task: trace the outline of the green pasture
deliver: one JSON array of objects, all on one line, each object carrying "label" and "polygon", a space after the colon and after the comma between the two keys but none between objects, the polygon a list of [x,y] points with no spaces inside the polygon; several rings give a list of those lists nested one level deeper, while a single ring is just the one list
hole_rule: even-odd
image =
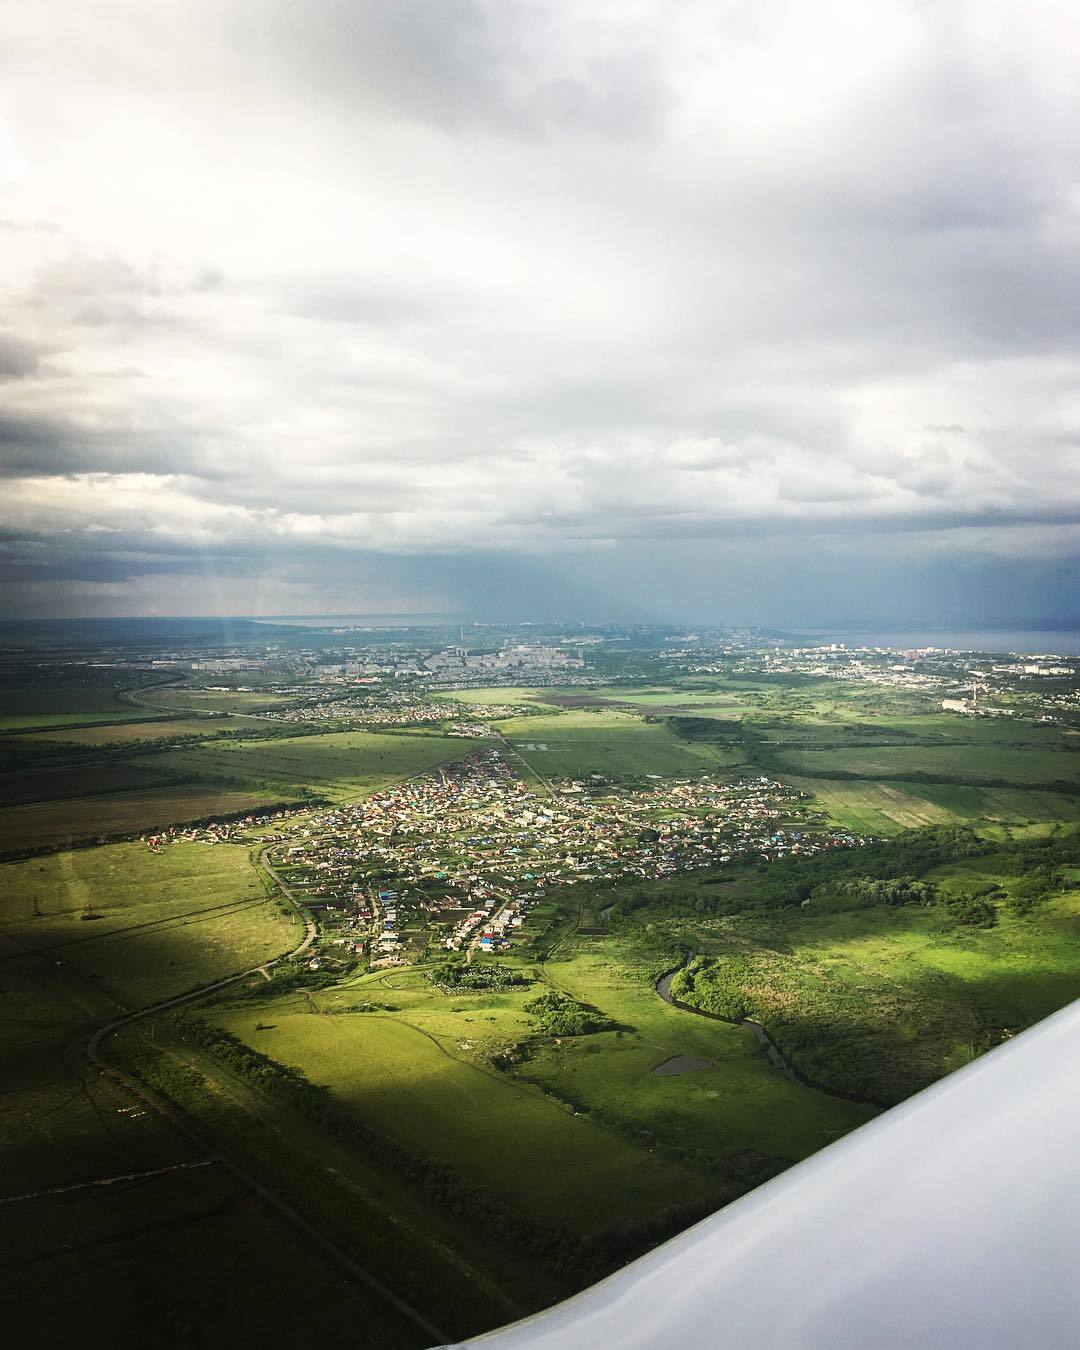
[{"label": "green pasture", "polygon": [[[154,856],[142,845],[124,844],[0,865],[0,984],[5,1014],[0,1021],[0,1136],[4,1137],[2,1194],[11,1195],[189,1161],[196,1155],[182,1137],[108,1078],[85,1071],[81,1050],[96,1025],[286,951],[297,942],[298,924],[267,897],[243,847],[184,844]],[[60,1217],[76,1212],[76,1200],[55,1199],[0,1211],[0,1245],[10,1240],[16,1224],[27,1253],[35,1251],[30,1234],[39,1214],[53,1214],[69,1246],[82,1238],[81,1222]],[[49,1269],[48,1243],[29,1264],[27,1298],[36,1298],[38,1264]],[[18,1262],[0,1271],[0,1299],[11,1299]]]},{"label": "green pasture", "polygon": [[[215,1011],[214,1020],[271,1058],[301,1070],[311,1081],[324,1084],[366,1124],[423,1152],[442,1158],[543,1222],[572,1231],[597,1232],[626,1221],[650,1217],[671,1206],[697,1199],[710,1188],[708,1179],[690,1169],[655,1156],[511,1076],[482,1063],[483,1047],[526,1035],[531,1023],[518,1009],[525,994],[470,996],[454,999],[417,990],[393,993],[401,1012],[319,1016],[304,996]],[[349,1002],[372,996],[382,1002],[384,985],[371,977],[348,987]],[[318,1007],[331,1007],[332,994],[318,996]]]},{"label": "green pasture", "polygon": [[81,684],[74,675],[63,679],[52,679],[40,685],[22,686],[0,685],[0,702],[3,708],[0,729],[35,726],[61,725],[67,722],[89,722],[138,716],[138,712],[122,698],[112,679],[104,682],[89,679]]},{"label": "green pasture", "polygon": [[[132,1097],[108,1078],[80,1079],[64,1052],[86,1041],[97,1018],[120,1013],[96,992],[78,989],[72,980],[48,979],[51,973],[0,948],[6,999],[22,1018],[21,1025],[0,1028],[0,1066],[3,1070],[4,1092],[0,1099],[0,1132],[4,1140],[0,1193],[6,1196],[128,1172],[134,1169],[169,1165],[194,1157],[193,1150],[157,1116],[132,1107]],[[0,1205],[0,1231],[12,1212]]]},{"label": "green pasture", "polygon": [[906,829],[929,825],[967,822],[993,824],[1015,823],[1019,825],[1080,822],[1080,797],[1035,789],[974,787],[965,785],[895,783],[867,780],[833,780],[785,775],[786,781],[812,796],[817,804],[836,824],[861,834],[892,836]]},{"label": "green pasture", "polygon": [[525,719],[509,719],[497,725],[510,744],[543,777],[582,777],[591,773],[614,776],[658,774],[668,776],[684,776],[730,767],[742,761],[742,751],[679,739],[663,722],[650,723],[624,712],[569,710],[555,717],[536,716]]},{"label": "green pasture", "polygon": [[[1080,892],[1064,892],[1021,919],[999,904],[997,926],[986,929],[958,925],[944,906],[876,907],[838,914],[796,910],[691,920],[694,945],[714,963],[696,986],[734,991],[803,1073],[814,1080],[885,1101],[896,1101],[964,1064],[999,1041],[1080,996]],[[934,879],[966,888],[996,880],[1008,887],[1011,873],[996,874],[992,859],[976,859],[969,865],[952,864],[931,874]],[[691,1001],[707,995],[681,991]]]},{"label": "green pasture", "polygon": [[845,749],[868,750],[884,746],[971,747],[1032,750],[1059,750],[1077,742],[1068,728],[1013,720],[967,717],[942,713],[903,715],[864,712],[856,705],[849,709],[850,717],[842,721],[805,717],[797,719],[778,718],[758,723],[756,729],[764,744],[799,749]]},{"label": "green pasture", "polygon": [[178,716],[167,720],[145,720],[137,722],[110,723],[67,730],[60,728],[35,734],[34,742],[60,742],[85,746],[100,747],[168,739],[184,736],[214,737],[228,731],[250,728],[250,721],[242,722],[232,717],[200,718]]},{"label": "green pasture", "polygon": [[[480,1224],[468,1221],[370,1154],[364,1143],[325,1129],[276,1094],[264,1092],[183,1036],[169,1018],[123,1030],[110,1043],[121,1063],[176,1106],[197,1128],[252,1174],[272,1181],[275,1192],[302,1213],[322,1234],[456,1338],[478,1333],[556,1301],[570,1291],[564,1278],[535,1260],[509,1249]],[[325,1255],[310,1245],[311,1257],[325,1263]],[[413,1345],[411,1336],[391,1344]],[[359,1312],[363,1311],[363,1291],[358,1289]],[[365,1344],[370,1324],[364,1317]]]},{"label": "green pasture", "polygon": [[485,687],[441,691],[433,695],[436,698],[467,704],[519,704],[525,706],[546,702],[546,695],[550,693],[559,694],[561,690],[552,690],[540,687],[520,686],[489,686]]},{"label": "green pasture", "polygon": [[54,854],[1,865],[0,921],[9,939],[57,969],[56,981],[89,981],[126,1007],[149,1004],[273,957],[296,945],[297,919],[268,898],[245,845],[181,843],[156,853],[136,842]]},{"label": "green pasture", "polygon": [[[75,727],[90,723],[113,724],[120,718],[126,720],[139,718],[138,712],[129,705],[119,705],[108,711],[20,713],[0,715],[0,732],[22,733],[32,731],[39,728],[47,731],[54,728]],[[151,720],[155,715],[148,711],[144,716]]]},{"label": "green pasture", "polygon": [[558,706],[575,707],[584,699],[615,708],[622,704],[625,711],[636,711],[642,715],[670,715],[708,717],[723,720],[739,719],[749,706],[730,691],[690,689],[674,686],[662,688],[650,685],[640,687],[568,688],[550,692],[546,698]]},{"label": "green pasture", "polygon": [[779,750],[774,761],[778,770],[800,775],[828,778],[840,772],[887,780],[917,774],[964,783],[1048,786],[1064,783],[1080,787],[1080,756],[1062,749],[1001,747],[997,745],[913,746],[888,745],[878,747],[811,750]]},{"label": "green pasture", "polygon": [[[18,1346],[53,1346],[87,1341],[89,1326],[107,1328],[106,1340],[116,1346],[214,1345],[252,1342],[269,1348],[318,1343],[340,1337],[343,1325],[362,1335],[364,1345],[385,1350],[419,1350],[426,1339],[378,1299],[350,1283],[276,1212],[256,1202],[245,1184],[219,1165],[189,1167],[121,1184],[77,1190],[4,1206],[0,1219],[0,1311],[7,1336]],[[200,1160],[151,1149],[144,1133],[134,1150],[98,1160],[100,1177]],[[130,1122],[129,1146],[143,1121],[130,1121],[131,1096],[101,1098],[100,1107],[118,1133]],[[78,1137],[67,1131],[56,1139],[60,1148],[83,1158]],[[284,1289],[302,1291],[302,1298],[282,1298]]]},{"label": "green pasture", "polygon": [[139,701],[146,708],[157,708],[164,712],[221,712],[241,715],[273,710],[295,702],[298,694],[284,695],[265,690],[239,690],[230,688],[212,689],[194,685],[182,685],[139,691]]},{"label": "green pasture", "polygon": [[[299,926],[265,895],[244,847],[181,844],[156,855],[132,843],[8,864],[0,872],[0,981],[5,1009],[0,1025],[0,1135],[3,1139],[2,1197],[26,1197],[0,1207],[0,1308],[8,1335],[24,1345],[58,1344],[85,1335],[88,1321],[100,1322],[116,1344],[215,1344],[227,1336],[279,1347],[336,1334],[348,1324],[373,1348],[421,1347],[429,1341],[382,1300],[345,1280],[317,1249],[220,1165],[201,1166],[204,1156],[160,1116],[110,1078],[85,1070],[80,1050],[96,1025],[142,1003],[152,1002],[274,956],[296,944]],[[158,1174],[106,1186],[84,1184],[146,1171]],[[280,1300],[285,1286],[305,1291],[300,1300]],[[324,1171],[314,1179],[331,1196],[336,1190]],[[201,1094],[200,1105],[215,1110],[212,1089]],[[206,1255],[229,1251],[225,1264]],[[395,1252],[392,1237],[380,1243]]]},{"label": "green pasture", "polygon": [[104,764],[79,763],[57,767],[25,767],[20,770],[0,774],[0,807],[19,803],[109,793],[135,789],[151,789],[169,781],[168,777],[157,769],[152,760],[144,763],[116,762]]},{"label": "green pasture", "polygon": [[263,792],[215,786],[188,785],[151,787],[138,790],[12,806],[0,810],[0,853],[36,848],[63,848],[108,836],[158,831],[174,824],[242,812],[258,812],[290,796],[289,792]]},{"label": "green pasture", "polygon": [[[723,1171],[749,1153],[763,1160],[799,1160],[868,1119],[873,1110],[792,1083],[768,1063],[750,1031],[672,1008],[656,995],[653,980],[660,972],[647,945],[641,958],[629,937],[577,938],[564,943],[544,969],[545,978],[615,1019],[626,1030],[546,1045],[516,1073],[589,1109],[600,1119],[654,1138],[659,1144],[707,1157]],[[658,1076],[652,1070],[674,1055],[709,1060],[709,1067],[682,1075]]]},{"label": "green pasture", "polygon": [[930,713],[918,716],[876,718],[872,724],[886,732],[897,731],[926,743],[941,742],[966,742],[975,745],[1038,749],[1058,749],[1075,741],[1075,734],[1065,727],[1006,718],[972,717],[946,713]]},{"label": "green pasture", "polygon": [[215,743],[155,756],[155,762],[176,775],[197,779],[262,785],[268,788],[285,785],[305,785],[336,799],[354,798],[460,757],[484,743],[440,736],[387,734],[359,730],[260,741],[235,741]]}]

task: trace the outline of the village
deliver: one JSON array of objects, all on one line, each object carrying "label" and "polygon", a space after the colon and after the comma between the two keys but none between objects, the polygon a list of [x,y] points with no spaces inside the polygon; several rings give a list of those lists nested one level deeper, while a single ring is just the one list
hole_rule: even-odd
[{"label": "village", "polygon": [[175,824],[156,833],[144,834],[138,837],[151,851],[160,852],[169,845],[188,843],[216,844],[237,843],[262,843],[278,839],[277,833],[262,833],[283,822],[310,812],[311,807],[299,805],[282,805],[251,814],[239,814],[226,818],[217,818],[202,822]]},{"label": "village", "polygon": [[347,721],[354,724],[374,728],[427,726],[438,727],[443,735],[472,737],[492,735],[485,721],[524,715],[539,710],[526,705],[495,703],[465,704],[449,698],[432,698],[406,691],[380,689],[377,693],[347,693],[342,696],[316,699],[250,714],[262,721],[303,724]]},{"label": "village", "polygon": [[711,773],[693,778],[656,778],[635,788],[615,790],[598,776],[562,783],[549,792],[524,782],[499,750],[484,749],[358,803],[315,814],[274,849],[273,862],[292,889],[321,914],[326,939],[377,967],[415,961],[430,946],[472,956],[505,951],[520,931],[528,931],[530,911],[550,906],[559,889],[581,882],[607,883],[654,880],[751,857],[770,860],[867,842],[849,832],[806,827],[801,793],[763,776],[731,782]]},{"label": "village", "polygon": [[855,646],[837,642],[810,647],[776,646],[770,651],[763,645],[750,652],[736,651],[726,644],[709,653],[694,648],[682,651],[689,673],[734,676],[809,677],[925,696],[928,706],[939,706],[942,711],[985,717],[1020,717],[1045,723],[1073,717],[1080,711],[1080,659],[1048,655],[1035,659],[1014,653],[1006,655],[936,647],[902,648]]}]

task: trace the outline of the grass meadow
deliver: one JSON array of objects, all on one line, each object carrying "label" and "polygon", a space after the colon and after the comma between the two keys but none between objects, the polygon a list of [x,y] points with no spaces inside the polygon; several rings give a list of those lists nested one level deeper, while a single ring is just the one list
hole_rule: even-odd
[{"label": "grass meadow", "polygon": [[52,964],[64,962],[59,979],[90,980],[126,1008],[149,1004],[276,956],[295,944],[297,920],[270,899],[244,845],[183,842],[156,853],[136,842],[48,855],[0,865],[0,913],[5,934],[25,952]]},{"label": "grass meadow", "polygon": [[[998,904],[996,925],[987,929],[958,925],[943,906],[876,907],[849,912],[813,914],[811,908],[690,920],[694,948],[706,955],[718,980],[735,991],[798,1068],[812,1080],[887,1102],[899,1100],[976,1057],[1003,1039],[1080,996],[1080,891],[1064,891],[1021,918]],[[1007,886],[1012,874],[997,871],[992,857],[940,867],[928,875],[947,890],[975,888],[996,881]]]},{"label": "grass meadow", "polygon": [[1036,789],[984,788],[962,785],[895,783],[866,780],[833,780],[786,775],[786,781],[812,796],[818,805],[838,824],[859,833],[886,836],[928,825],[970,822],[993,824],[1071,823],[1080,821],[1080,797]]},{"label": "grass meadow", "polygon": [[[771,1067],[749,1030],[688,1014],[663,1002],[655,992],[652,977],[660,972],[647,943],[639,950],[629,936],[603,938],[571,938],[544,967],[544,977],[581,1000],[597,1006],[628,1030],[546,1044],[518,1071],[524,1077],[589,1109],[600,1118],[709,1160],[722,1170],[748,1155],[796,1162],[874,1115],[872,1109],[795,1085]],[[659,1076],[652,1070],[675,1055],[708,1060],[708,1068],[681,1075]]]},{"label": "grass meadow", "polygon": [[154,718],[148,714],[148,719],[140,722],[113,723],[67,730],[59,728],[37,733],[34,739],[46,742],[57,742],[92,747],[132,745],[185,736],[197,736],[209,739],[228,731],[250,729],[251,723],[227,716],[213,717],[186,717]]},{"label": "grass meadow", "polygon": [[[54,1345],[85,1335],[88,1324],[102,1325],[115,1344],[220,1344],[224,1338],[274,1345],[326,1339],[347,1325],[373,1348],[421,1347],[431,1340],[378,1298],[348,1281],[275,1211],[255,1200],[247,1186],[218,1164],[207,1165],[198,1147],[111,1079],[85,1067],[80,1049],[96,1024],[286,951],[298,941],[298,922],[266,894],[245,847],[184,843],[155,854],[135,843],[58,854],[0,867],[0,979],[5,1015],[0,1024],[0,1135],[4,1139],[0,1195],[24,1197],[0,1208],[0,1309],[6,1332],[20,1345]],[[131,1174],[137,1179],[105,1186],[85,1183]],[[206,1251],[230,1252],[228,1262],[206,1262]],[[303,1298],[281,1301],[285,1286],[303,1291]],[[203,1104],[214,1107],[214,1091],[204,1084]]]},{"label": "grass meadow", "polygon": [[56,767],[30,767],[17,771],[0,774],[0,807],[28,802],[102,794],[131,790],[148,790],[170,781],[152,761],[142,763],[119,762],[106,764],[80,764]]},{"label": "grass meadow", "polygon": [[264,809],[290,798],[290,792],[266,792],[190,784],[144,788],[139,790],[20,805],[0,809],[0,853],[40,849],[61,849],[110,836],[159,831],[173,824]]},{"label": "grass meadow", "polygon": [[911,775],[975,784],[1037,786],[1067,785],[1080,789],[1080,757],[1063,749],[1015,747],[995,745],[916,746],[891,745],[864,749],[784,750],[776,756],[775,763],[779,771],[826,778],[838,773],[888,780]]},{"label": "grass meadow", "polygon": [[552,717],[540,716],[502,721],[497,725],[510,744],[544,777],[573,778],[595,773],[612,777],[658,775],[685,776],[732,767],[743,761],[742,750],[679,739],[664,722],[649,723],[625,712],[572,710]]},{"label": "grass meadow", "polygon": [[[120,1185],[79,1191],[10,1206],[9,1222],[0,1226],[0,1316],[11,1342],[27,1348],[85,1342],[95,1326],[111,1345],[136,1346],[251,1344],[274,1346],[330,1343],[341,1338],[342,1328],[371,1350],[418,1350],[431,1341],[375,1298],[368,1298],[272,1210],[254,1203],[246,1186],[220,1166],[199,1166]],[[148,1154],[138,1160],[167,1166],[166,1155]],[[206,1252],[227,1253],[227,1260],[207,1261]],[[282,1298],[284,1289],[297,1291],[298,1298]],[[122,1108],[109,1101],[114,1119]],[[131,1171],[130,1157],[119,1168]]]},{"label": "grass meadow", "polygon": [[346,800],[362,795],[464,755],[480,742],[430,735],[350,731],[258,741],[232,741],[167,752],[154,758],[164,770],[181,777],[262,786],[307,786],[332,799]]},{"label": "grass meadow", "polygon": [[[529,1034],[530,1022],[513,1004],[524,1000],[521,994],[449,1001],[443,996],[411,1000],[396,994],[408,1011],[320,1016],[303,997],[216,1014],[222,1025],[276,1061],[299,1068],[313,1081],[325,1085],[366,1124],[415,1148],[445,1160],[544,1223],[587,1233],[651,1216],[668,1206],[692,1200],[710,1181],[687,1168],[652,1155],[517,1079],[483,1064],[478,1053],[487,1042]],[[355,997],[369,987],[365,981],[349,990]]]}]

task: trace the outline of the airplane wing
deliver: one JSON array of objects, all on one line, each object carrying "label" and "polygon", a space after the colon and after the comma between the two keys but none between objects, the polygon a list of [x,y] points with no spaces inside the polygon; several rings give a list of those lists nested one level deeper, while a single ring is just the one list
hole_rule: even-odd
[{"label": "airplane wing", "polygon": [[543,1313],[462,1344],[493,1350],[876,1350],[1060,1350],[1080,1346],[1080,1000],[823,1150],[586,1291]]}]

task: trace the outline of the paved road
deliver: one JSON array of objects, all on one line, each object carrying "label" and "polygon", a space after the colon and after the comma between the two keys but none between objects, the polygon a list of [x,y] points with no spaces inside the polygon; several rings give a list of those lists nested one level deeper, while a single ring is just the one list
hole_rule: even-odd
[{"label": "paved road", "polygon": [[261,853],[257,861],[276,884],[305,924],[305,936],[298,946],[282,956],[194,991],[135,1011],[106,1024],[93,1033],[85,1049],[91,1063],[166,1120],[210,1161],[218,1163],[231,1172],[262,1200],[281,1214],[298,1232],[322,1251],[345,1273],[389,1304],[437,1344],[446,1344],[452,1338],[428,1321],[421,1313],[343,1251],[308,1221],[283,1198],[194,1131],[179,1114],[103,1058],[99,1048],[106,1037],[138,1020],[190,1003],[306,952],[316,936],[316,925],[302,909],[292,892]]}]

